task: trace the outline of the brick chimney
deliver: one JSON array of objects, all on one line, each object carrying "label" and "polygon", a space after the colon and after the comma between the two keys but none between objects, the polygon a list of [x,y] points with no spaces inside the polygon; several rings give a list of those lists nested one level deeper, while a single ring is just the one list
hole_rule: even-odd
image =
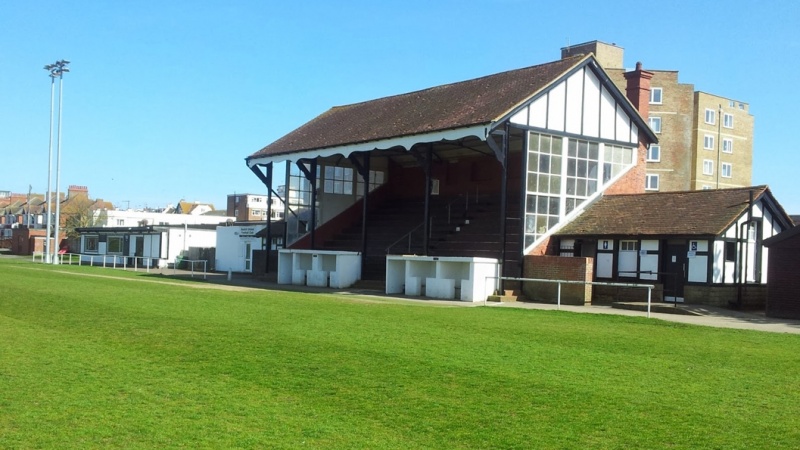
[{"label": "brick chimney", "polygon": [[649,106],[651,86],[650,82],[654,73],[643,70],[641,62],[637,62],[635,71],[623,73],[627,83],[626,88],[626,96],[644,119],[647,120],[649,115]]},{"label": "brick chimney", "polygon": [[68,188],[68,192],[67,197],[72,198],[80,195],[81,196],[88,197],[88,186],[70,185]]}]

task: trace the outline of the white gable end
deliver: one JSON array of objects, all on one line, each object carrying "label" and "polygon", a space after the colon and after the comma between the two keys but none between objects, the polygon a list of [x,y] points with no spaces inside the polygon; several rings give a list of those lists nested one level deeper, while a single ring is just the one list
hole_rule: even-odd
[{"label": "white gable end", "polygon": [[611,91],[616,87],[603,85],[592,70],[587,67],[583,67],[545,92],[511,118],[512,123],[546,130],[614,141],[631,144],[638,144],[639,130],[631,116],[626,111],[626,106],[616,100]]}]

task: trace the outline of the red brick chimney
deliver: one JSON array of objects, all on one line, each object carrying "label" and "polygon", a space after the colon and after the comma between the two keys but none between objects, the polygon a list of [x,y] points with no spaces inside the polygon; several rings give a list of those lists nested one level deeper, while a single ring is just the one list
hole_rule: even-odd
[{"label": "red brick chimney", "polygon": [[626,88],[626,96],[644,119],[647,120],[649,115],[649,104],[651,87],[650,82],[654,73],[642,70],[642,62],[637,62],[635,71],[623,73],[627,83]]},{"label": "red brick chimney", "polygon": [[88,186],[70,185],[68,188],[68,193],[67,197],[72,198],[80,195],[88,197]]}]

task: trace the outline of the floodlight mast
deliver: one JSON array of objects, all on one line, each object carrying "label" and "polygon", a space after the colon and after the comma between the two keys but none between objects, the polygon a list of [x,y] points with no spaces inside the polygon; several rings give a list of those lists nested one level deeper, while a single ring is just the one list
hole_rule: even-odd
[{"label": "floodlight mast", "polygon": [[44,69],[48,71],[51,79],[50,116],[49,139],[48,162],[47,189],[46,200],[45,204],[47,213],[46,220],[46,230],[44,254],[44,262],[51,263],[51,251],[50,238],[51,234],[52,198],[51,182],[52,176],[52,161],[53,139],[53,124],[55,77],[53,70],[56,66],[53,64],[44,65]]},{"label": "floodlight mast", "polygon": [[[51,83],[51,114],[50,137],[50,147],[48,165],[48,238],[46,241],[48,244],[46,261],[56,265],[60,263],[58,254],[60,241],[60,184],[61,150],[62,112],[63,96],[63,74],[69,71],[68,65],[70,61],[62,59],[44,67],[50,71]],[[56,206],[54,240],[56,244],[55,250],[49,244],[50,226],[49,228],[50,212],[49,208],[51,192],[50,187],[52,156],[53,111],[54,87],[55,77],[59,78],[58,131],[57,129],[57,149],[56,192]]]}]

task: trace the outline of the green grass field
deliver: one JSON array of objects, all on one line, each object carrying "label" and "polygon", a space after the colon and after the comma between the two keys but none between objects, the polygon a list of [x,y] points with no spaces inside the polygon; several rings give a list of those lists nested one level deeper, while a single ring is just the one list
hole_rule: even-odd
[{"label": "green grass field", "polygon": [[346,296],[268,291],[234,292],[158,283],[161,278],[92,267],[53,267],[0,256],[0,448],[439,448],[798,448],[800,444],[800,336],[688,326],[642,318],[500,308],[440,307]]}]

